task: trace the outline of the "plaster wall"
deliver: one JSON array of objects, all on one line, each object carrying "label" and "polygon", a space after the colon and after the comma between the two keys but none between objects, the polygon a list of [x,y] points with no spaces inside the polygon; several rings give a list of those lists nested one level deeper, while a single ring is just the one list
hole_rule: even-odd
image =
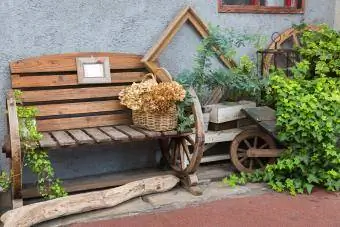
[{"label": "plaster wall", "polygon": [[[83,51],[99,51],[126,52],[144,54],[157,40],[162,32],[182,7],[190,4],[207,23],[250,33],[259,33],[267,37],[276,31],[283,31],[292,25],[304,21],[308,23],[326,23],[332,26],[334,21],[334,13],[335,0],[306,0],[306,11],[304,15],[252,14],[239,14],[217,13],[217,0],[142,0],[138,1],[116,0],[60,0],[56,1],[44,0],[2,0],[0,4],[0,94],[0,144],[7,129],[5,110],[5,93],[10,87],[8,63],[17,59],[48,54]],[[145,146],[129,145],[110,147],[103,147],[100,151],[91,148],[86,151],[70,151],[59,154],[53,153],[52,158],[57,170],[57,174],[63,178],[133,168],[151,166],[156,164],[155,153],[157,149],[156,144],[149,143]],[[176,75],[184,69],[190,69],[193,63],[193,57],[200,39],[190,26],[184,26],[176,36],[173,42],[160,58],[161,64],[166,67],[172,74]],[[255,50],[244,48],[238,51],[243,54],[252,54]],[[1,153],[0,168],[5,168],[7,161]]]},{"label": "plaster wall", "polygon": [[340,30],[340,0],[335,0],[335,7],[334,22],[334,28],[338,30],[339,32]]}]

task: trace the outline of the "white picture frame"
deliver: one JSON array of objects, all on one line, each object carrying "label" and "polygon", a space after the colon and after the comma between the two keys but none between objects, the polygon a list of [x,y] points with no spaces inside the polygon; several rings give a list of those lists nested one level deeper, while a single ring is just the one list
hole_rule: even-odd
[{"label": "white picture frame", "polygon": [[92,84],[107,83],[111,83],[110,64],[109,57],[79,57],[77,58],[76,59],[77,63],[77,67],[78,83],[81,84]]}]

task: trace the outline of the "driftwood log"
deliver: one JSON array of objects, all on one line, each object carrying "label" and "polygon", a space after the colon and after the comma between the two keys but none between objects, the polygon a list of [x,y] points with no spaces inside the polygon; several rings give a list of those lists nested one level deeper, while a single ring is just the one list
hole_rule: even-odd
[{"label": "driftwood log", "polygon": [[31,226],[46,221],[69,215],[106,208],[112,207],[136,197],[154,193],[164,192],[169,190],[176,186],[180,179],[172,175],[167,175],[163,176],[155,177],[129,183],[119,187],[107,190],[92,192],[69,196],[61,198],[29,205],[16,209],[7,212],[0,217],[5,227],[20,227]]}]

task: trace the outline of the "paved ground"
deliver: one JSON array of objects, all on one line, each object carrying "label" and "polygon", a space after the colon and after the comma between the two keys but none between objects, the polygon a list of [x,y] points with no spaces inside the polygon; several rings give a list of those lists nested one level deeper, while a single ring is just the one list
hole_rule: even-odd
[{"label": "paved ground", "polygon": [[217,201],[201,204],[195,207],[189,207],[167,212],[161,212],[152,214],[121,218],[112,220],[73,225],[72,227],[104,227],[108,226],[113,227],[131,227],[135,226],[142,227],[179,227],[183,226],[187,227],[196,226],[212,227],[227,226],[250,226],[254,227],[259,226],[273,226],[277,227],[282,226],[295,226],[336,227],[340,227],[340,194],[328,193],[321,190],[318,190],[309,196],[303,195],[292,197],[287,195],[275,193],[269,193],[242,198],[229,198]]}]

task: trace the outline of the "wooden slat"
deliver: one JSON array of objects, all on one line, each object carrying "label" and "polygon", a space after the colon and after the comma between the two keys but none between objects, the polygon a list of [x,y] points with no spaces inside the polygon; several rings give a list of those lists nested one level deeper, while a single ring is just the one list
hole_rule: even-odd
[{"label": "wooden slat", "polygon": [[[21,88],[42,87],[46,87],[67,86],[78,85],[78,79],[77,74],[57,75],[30,75],[20,76],[20,74],[12,74],[12,88]],[[120,73],[111,73],[111,83],[122,83],[137,82],[141,81],[145,73],[143,72],[124,72]]]},{"label": "wooden slat", "polygon": [[161,133],[165,136],[175,136],[179,134],[177,131],[171,130],[173,131],[165,131]]},{"label": "wooden slat", "polygon": [[141,62],[141,56],[136,55],[132,54],[114,53],[68,53],[70,54],[46,55],[48,56],[35,57],[21,60],[10,63],[10,68],[12,73],[25,73],[48,72],[54,72],[75,71],[77,70],[76,63],[76,57],[110,57],[110,65],[111,69],[129,69],[144,68],[144,66]]},{"label": "wooden slat", "polygon": [[111,87],[94,87],[90,88],[64,89],[47,90],[31,91],[27,91],[23,92],[22,98],[23,102],[33,102],[54,101],[66,100],[79,99],[101,98],[110,97],[114,97],[118,96],[119,92],[127,86],[113,86]]},{"label": "wooden slat", "polygon": [[88,128],[83,130],[92,137],[93,137],[96,142],[98,143],[103,142],[107,142],[111,141],[111,138],[107,135],[103,133],[103,132],[96,128]]},{"label": "wooden slat", "polygon": [[49,131],[65,130],[72,129],[76,129],[96,127],[115,125],[124,124],[131,124],[131,117],[127,114],[110,114],[112,115],[89,116],[83,117],[65,118],[57,119],[37,120],[37,124],[38,130],[42,132]]},{"label": "wooden slat", "polygon": [[110,136],[113,140],[120,141],[128,141],[129,139],[129,137],[127,135],[112,127],[101,127],[100,130],[101,130]]},{"label": "wooden slat", "polygon": [[93,139],[84,132],[81,130],[68,130],[68,131],[77,142],[77,143],[82,144],[90,144],[96,142]]},{"label": "wooden slat", "polygon": [[38,113],[37,116],[39,117],[55,115],[77,114],[90,113],[102,112],[109,111],[113,111],[124,110],[127,108],[121,105],[119,100],[110,100],[108,101],[101,101],[85,102],[69,103],[59,104],[37,105],[33,105],[38,109]]},{"label": "wooden slat", "polygon": [[76,141],[71,138],[65,131],[55,131],[51,132],[51,133],[56,140],[60,146],[66,146],[75,145],[76,143]]},{"label": "wooden slat", "polygon": [[142,128],[137,127],[139,126],[131,125],[133,126],[129,126],[140,132],[151,138],[158,137],[162,136],[162,133],[160,132],[147,130]]},{"label": "wooden slat", "polygon": [[40,147],[45,148],[52,148],[58,146],[57,142],[53,139],[49,133],[41,133],[43,134],[43,138],[39,141]]},{"label": "wooden slat", "polygon": [[142,139],[146,137],[145,135],[139,132],[128,126],[124,125],[120,126],[116,126],[114,127],[126,134],[130,136],[132,140],[133,139]]}]

